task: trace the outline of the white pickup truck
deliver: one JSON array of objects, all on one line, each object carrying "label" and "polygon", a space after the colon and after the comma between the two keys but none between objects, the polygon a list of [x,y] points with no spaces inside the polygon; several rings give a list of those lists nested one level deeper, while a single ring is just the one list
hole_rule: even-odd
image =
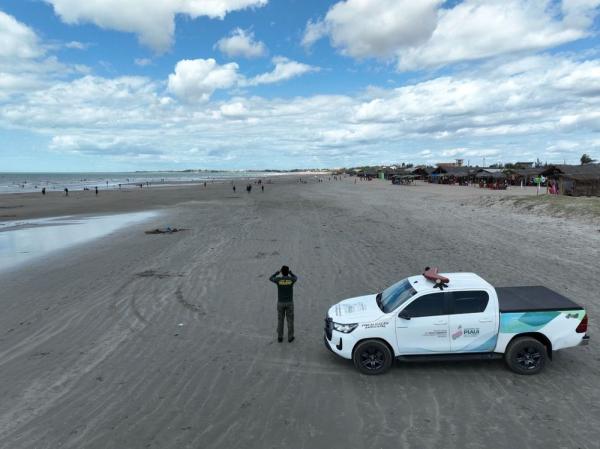
[{"label": "white pickup truck", "polygon": [[589,340],[587,333],[588,318],[584,309],[569,299],[547,288],[541,286],[496,288],[474,273],[447,273],[438,276],[436,270],[432,279],[428,272],[401,280],[380,293],[347,299],[331,307],[327,313],[324,339],[326,347],[339,356],[352,360],[357,369],[366,374],[381,374],[390,368],[394,359],[403,360],[439,360],[504,358],[509,368],[520,374],[534,374],[540,372],[555,350],[587,344]]}]

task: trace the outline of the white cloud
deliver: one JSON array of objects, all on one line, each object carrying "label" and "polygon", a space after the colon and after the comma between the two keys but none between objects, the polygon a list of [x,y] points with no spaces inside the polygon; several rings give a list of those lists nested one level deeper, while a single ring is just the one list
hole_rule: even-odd
[{"label": "white cloud", "polygon": [[232,31],[229,37],[223,38],[218,41],[215,46],[222,53],[230,57],[235,57],[256,58],[264,56],[267,54],[267,49],[264,43],[259,41],[255,41],[254,37],[254,33],[238,28]]},{"label": "white cloud", "polygon": [[273,71],[261,74],[249,79],[240,74],[238,64],[234,62],[220,65],[213,59],[206,59],[184,60],[178,62],[175,68],[175,72],[168,77],[168,91],[184,101],[190,102],[199,101],[208,101],[215,91],[221,89],[228,89],[236,87],[246,87],[281,82],[311,72],[318,71],[318,68],[282,57],[276,57],[272,59],[275,66]]},{"label": "white cloud", "polygon": [[[394,89],[372,89],[352,95],[323,95],[288,98],[263,98],[256,96],[239,96],[222,101],[208,101],[211,93],[218,88],[235,88],[244,82],[236,66],[220,65],[210,60],[180,61],[167,85],[174,98],[163,95],[164,83],[143,77],[106,78],[93,76],[54,82],[49,87],[32,91],[26,89],[13,101],[4,102],[0,112],[0,128],[12,127],[47,136],[53,151],[82,153],[114,160],[144,164],[148,161],[159,161],[190,166],[272,167],[357,165],[362,163],[438,161],[458,157],[479,161],[484,156],[492,162],[539,157],[543,160],[576,162],[580,152],[589,152],[595,159],[600,157],[597,133],[600,128],[600,95],[588,86],[600,86],[600,59],[578,60],[563,56],[536,56],[503,63],[486,64],[476,71],[464,71],[423,81],[413,81]],[[226,72],[216,80],[230,79],[222,85],[212,77],[222,69]],[[579,148],[558,143],[563,142],[581,142]]]},{"label": "white cloud", "polygon": [[449,158],[458,157],[488,157],[499,156],[501,153],[501,151],[497,149],[480,149],[458,148],[443,150],[440,153],[441,156]]},{"label": "white cloud", "polygon": [[[562,21],[553,17],[550,0],[467,0],[451,9],[440,10],[438,24],[430,39],[422,44],[398,52],[400,70],[408,70],[423,67],[433,67],[461,61],[480,59],[507,53],[538,50],[553,47],[585,37],[587,33],[586,23],[575,18],[585,16],[591,10],[579,8]],[[584,27],[575,27],[571,25],[585,25]]]},{"label": "white cloud", "polygon": [[303,36],[301,43],[302,46],[308,49],[316,42],[321,39],[327,35],[327,28],[324,22],[319,20],[315,21],[309,20],[307,23]]},{"label": "white cloud", "polygon": [[320,37],[326,30],[330,37],[333,46],[340,49],[344,54],[357,58],[374,57],[386,58],[393,56],[400,49],[423,42],[428,39],[435,28],[437,19],[437,9],[443,0],[347,0],[335,4],[327,13],[323,23],[315,22],[309,22],[303,38],[303,44],[309,45]]},{"label": "white cloud", "polygon": [[79,65],[67,66],[59,62],[55,56],[48,56],[47,52],[53,47],[44,45],[34,31],[26,25],[18,21],[12,16],[0,11],[0,100],[4,100],[11,96],[45,87],[57,78],[66,76],[70,74],[80,74],[87,68]]},{"label": "white cloud", "polygon": [[38,38],[34,31],[8,14],[0,11],[0,58],[14,58],[27,59],[39,57],[45,53],[40,44]]},{"label": "white cloud", "polygon": [[600,4],[600,0],[562,0],[562,10],[564,14],[564,23],[569,27],[579,29],[587,29],[592,23],[597,13],[595,10]]},{"label": "white cloud", "polygon": [[235,86],[240,78],[238,71],[239,66],[235,63],[231,63],[220,65],[213,59],[180,60],[175,67],[175,72],[168,77],[168,90],[181,99],[187,101],[207,101],[215,90],[220,89],[226,89]]},{"label": "white cloud", "polygon": [[231,103],[226,103],[220,106],[220,112],[223,117],[235,119],[239,119],[247,117],[250,114],[244,103],[240,101],[236,101]]},{"label": "white cloud", "polygon": [[152,59],[148,58],[135,58],[134,61],[135,64],[141,67],[143,67],[148,66],[152,64]]},{"label": "white cloud", "polygon": [[135,33],[142,44],[148,46],[158,52],[165,52],[171,46],[175,25],[175,15],[184,14],[194,18],[204,16],[223,19],[229,12],[252,7],[260,7],[267,4],[269,0],[126,0],[95,0],[91,1],[71,0],[44,0],[53,5],[55,13],[67,24],[93,23],[100,27],[125,32]]},{"label": "white cloud", "polygon": [[71,41],[67,43],[66,42],[65,47],[71,49],[84,50],[88,48],[89,46],[89,44],[84,43],[77,41]]},{"label": "white cloud", "polygon": [[255,86],[255,85],[275,83],[297,77],[307,73],[318,71],[321,70],[317,67],[316,67],[288,59],[284,57],[279,56],[272,59],[275,66],[273,71],[256,76],[242,83],[242,85]]},{"label": "white cloud", "polygon": [[475,60],[505,54],[539,50],[553,47],[589,36],[589,29],[598,13],[599,0],[562,0],[558,8],[552,0],[465,0],[445,9],[442,0],[345,0],[337,3],[329,10],[322,22],[308,22],[302,42],[304,46],[309,46],[325,34],[329,36],[332,45],[346,55],[357,58],[373,57],[396,60],[400,71],[441,66],[462,61]]}]

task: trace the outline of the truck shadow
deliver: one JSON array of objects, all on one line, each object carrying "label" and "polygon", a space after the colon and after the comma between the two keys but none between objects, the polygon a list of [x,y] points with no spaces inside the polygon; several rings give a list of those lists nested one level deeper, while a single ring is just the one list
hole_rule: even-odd
[{"label": "truck shadow", "polygon": [[412,372],[416,373],[425,371],[430,372],[440,371],[462,373],[470,371],[474,372],[484,370],[491,372],[496,372],[503,371],[509,373],[509,372],[503,360],[458,360],[456,361],[447,361],[411,362],[395,361],[390,372],[391,373],[400,370],[407,372]]}]

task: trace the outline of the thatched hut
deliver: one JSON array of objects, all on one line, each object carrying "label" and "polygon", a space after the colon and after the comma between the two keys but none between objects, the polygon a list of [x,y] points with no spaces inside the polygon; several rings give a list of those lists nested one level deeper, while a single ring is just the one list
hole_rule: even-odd
[{"label": "thatched hut", "polygon": [[583,165],[554,165],[547,167],[541,174],[557,183],[559,194],[575,196],[600,196],[600,164],[585,164]]},{"label": "thatched hut", "polygon": [[450,166],[440,165],[430,174],[430,182],[442,184],[456,184],[465,185],[473,180],[476,169],[469,167]]},{"label": "thatched hut", "polygon": [[534,167],[528,168],[506,169],[504,172],[506,175],[509,182],[513,185],[518,185],[522,184],[525,186],[530,185],[535,185],[535,179],[543,173],[547,167]]},{"label": "thatched hut", "polygon": [[436,168],[432,167],[418,167],[413,169],[410,173],[410,174],[415,176],[415,179],[424,180],[428,180],[430,176]]},{"label": "thatched hut", "polygon": [[493,189],[506,189],[508,183],[507,176],[503,173],[502,169],[492,169],[486,168],[484,169],[480,169],[476,172],[475,177],[476,181],[478,181],[481,188],[485,187]]}]

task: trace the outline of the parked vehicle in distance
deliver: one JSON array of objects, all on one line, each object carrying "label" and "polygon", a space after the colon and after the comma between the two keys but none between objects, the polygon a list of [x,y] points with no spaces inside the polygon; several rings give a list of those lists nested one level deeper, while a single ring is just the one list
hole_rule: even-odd
[{"label": "parked vehicle in distance", "polygon": [[495,288],[475,273],[456,273],[438,274],[437,269],[427,269],[422,275],[412,276],[397,282],[380,293],[347,299],[332,306],[327,313],[324,339],[326,347],[339,356],[352,360],[357,369],[365,374],[380,374],[388,370],[394,360],[413,361],[503,358],[510,369],[519,374],[538,374],[556,350],[588,344],[590,338],[587,334],[588,318],[585,310],[573,301],[543,286]]}]

